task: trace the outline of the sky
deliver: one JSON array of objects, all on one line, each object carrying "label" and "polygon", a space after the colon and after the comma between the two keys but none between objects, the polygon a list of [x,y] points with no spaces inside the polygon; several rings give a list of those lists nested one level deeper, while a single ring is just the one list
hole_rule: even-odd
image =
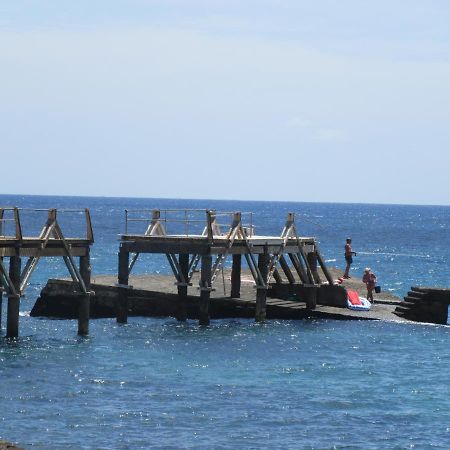
[{"label": "sky", "polygon": [[450,1],[382,0],[373,1],[357,0],[120,0],[1,0],[0,7],[0,194],[22,194],[334,202],[422,204],[450,205],[449,173],[450,159]]}]

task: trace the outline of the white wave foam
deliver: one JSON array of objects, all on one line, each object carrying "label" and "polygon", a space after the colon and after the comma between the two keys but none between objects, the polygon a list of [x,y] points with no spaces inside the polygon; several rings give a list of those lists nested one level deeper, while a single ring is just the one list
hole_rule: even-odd
[{"label": "white wave foam", "polygon": [[381,255],[395,257],[407,257],[426,258],[430,258],[431,256],[427,254],[428,255],[420,254],[411,254],[401,253],[381,252],[365,252],[359,251],[358,254],[365,255]]}]

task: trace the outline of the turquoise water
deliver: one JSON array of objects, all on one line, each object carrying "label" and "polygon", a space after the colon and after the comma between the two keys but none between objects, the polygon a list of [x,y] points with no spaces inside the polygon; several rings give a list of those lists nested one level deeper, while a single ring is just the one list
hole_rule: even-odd
[{"label": "turquoise water", "polygon": [[[21,307],[20,339],[16,342],[0,339],[0,438],[19,442],[23,447],[41,449],[233,448],[450,448],[450,360],[448,327],[389,323],[321,321],[270,321],[260,326],[249,320],[220,320],[203,329],[194,322],[180,324],[171,319],[130,318],[128,325],[118,326],[113,319],[92,320],[88,339],[76,337],[77,322],[30,318],[28,312],[47,277],[67,273],[58,259],[45,262],[33,278]],[[97,199],[0,196],[2,204],[36,207],[91,207],[97,241],[92,252],[94,273],[116,273],[118,235],[124,207],[206,207],[255,211],[255,224],[261,223],[261,234],[281,232],[287,210],[298,211],[300,233],[318,236],[324,256],[333,264],[342,265],[343,239],[351,234],[357,254],[353,271],[354,277],[368,264],[378,273],[384,289],[403,295],[411,284],[444,285],[448,282],[450,208],[440,207],[305,204],[250,202],[217,202],[177,200]],[[168,271],[159,259],[146,259],[136,266],[137,272]]]}]

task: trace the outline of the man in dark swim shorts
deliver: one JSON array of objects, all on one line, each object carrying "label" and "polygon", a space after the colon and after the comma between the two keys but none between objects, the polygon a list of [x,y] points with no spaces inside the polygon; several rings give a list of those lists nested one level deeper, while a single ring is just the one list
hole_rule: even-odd
[{"label": "man in dark swim shorts", "polygon": [[345,272],[343,277],[347,279],[350,278],[349,273],[350,267],[353,262],[353,255],[357,256],[356,255],[356,254],[357,253],[352,251],[351,242],[352,242],[351,238],[347,238],[346,240],[345,249],[345,253],[346,267]]}]

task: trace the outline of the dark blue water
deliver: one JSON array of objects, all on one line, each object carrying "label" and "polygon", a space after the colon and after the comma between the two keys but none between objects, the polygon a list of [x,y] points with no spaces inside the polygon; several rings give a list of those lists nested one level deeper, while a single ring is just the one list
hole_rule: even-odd
[{"label": "dark blue water", "polygon": [[[261,326],[245,320],[215,320],[209,328],[200,328],[193,322],[181,325],[170,319],[132,318],[126,326],[117,326],[113,319],[91,320],[89,339],[76,337],[76,322],[29,318],[28,314],[39,290],[49,276],[68,276],[64,264],[57,259],[42,262],[22,302],[21,337],[17,342],[0,341],[0,438],[17,441],[27,448],[57,449],[220,448],[449,448],[450,444],[450,351],[450,336],[448,327],[383,323],[316,321],[269,322]],[[0,196],[0,204],[27,207],[90,207],[96,242],[92,250],[94,273],[116,273],[118,233],[122,231],[124,208],[215,208],[221,210],[253,211],[258,234],[280,234],[287,211],[297,212],[297,226],[301,235],[314,235],[320,240],[322,252],[331,265],[342,266],[344,237],[351,236],[357,253],[352,275],[360,277],[363,267],[371,266],[385,289],[404,296],[410,285],[449,285],[450,207],[437,207],[288,203]],[[162,259],[145,257],[136,267],[136,272],[169,271]],[[73,235],[81,233],[82,225],[67,221],[64,230]],[[39,230],[42,222],[28,225]]]}]

